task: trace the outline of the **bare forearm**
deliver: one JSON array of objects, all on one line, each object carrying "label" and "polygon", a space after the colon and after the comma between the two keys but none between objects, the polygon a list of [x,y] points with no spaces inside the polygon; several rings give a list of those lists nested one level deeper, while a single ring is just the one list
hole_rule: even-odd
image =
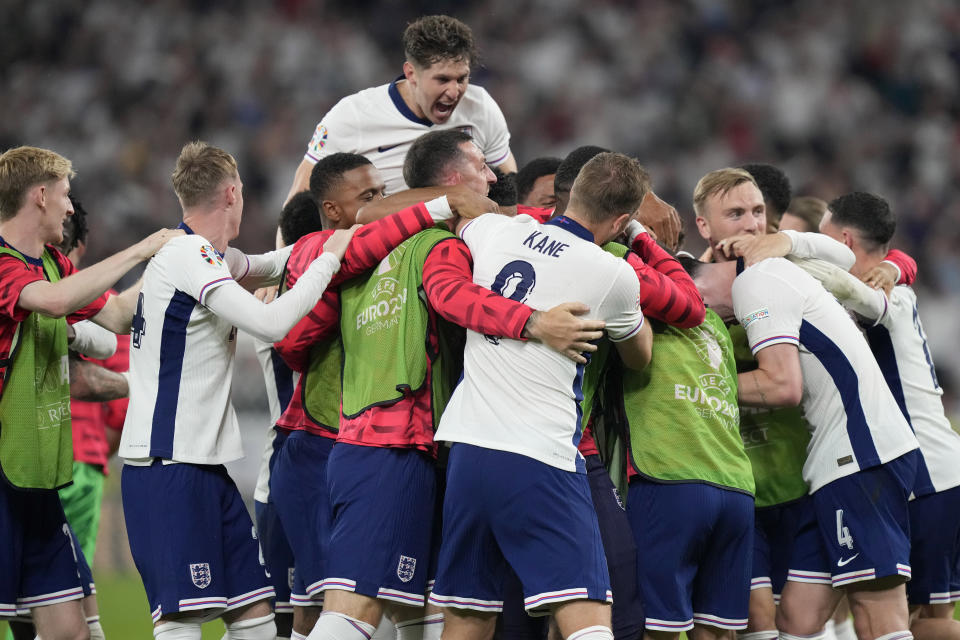
[{"label": "bare forearm", "polygon": [[799,402],[799,396],[795,397],[790,392],[790,386],[783,381],[775,378],[761,368],[738,375],[738,400],[740,404],[751,406],[764,407],[796,406]]},{"label": "bare forearm", "polygon": [[90,362],[74,358],[70,359],[70,383],[71,397],[76,400],[94,402],[103,402],[125,397],[129,394],[126,378],[122,375]]}]

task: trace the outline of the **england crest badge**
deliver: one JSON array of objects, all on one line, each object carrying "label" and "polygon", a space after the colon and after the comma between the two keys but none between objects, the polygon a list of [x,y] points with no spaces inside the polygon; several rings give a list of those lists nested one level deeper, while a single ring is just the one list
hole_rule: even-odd
[{"label": "england crest badge", "polygon": [[409,582],[414,576],[416,564],[416,559],[401,554],[400,557],[397,569],[397,575],[400,580],[404,582]]},{"label": "england crest badge", "polygon": [[198,563],[189,565],[192,583],[198,588],[203,589],[207,587],[211,582],[211,573],[209,563]]}]

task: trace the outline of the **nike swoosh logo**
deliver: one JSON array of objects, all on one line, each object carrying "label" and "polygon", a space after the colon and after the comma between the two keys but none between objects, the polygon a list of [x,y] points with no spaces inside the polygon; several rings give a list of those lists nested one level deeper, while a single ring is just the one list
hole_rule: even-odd
[{"label": "nike swoosh logo", "polygon": [[854,559],[859,556],[859,552],[850,558],[842,559],[844,558],[839,559],[837,563],[838,567],[843,567],[853,560]]},{"label": "nike swoosh logo", "polygon": [[384,153],[401,145],[402,143],[392,145],[388,146],[379,146],[378,148],[378,152],[383,153]]}]

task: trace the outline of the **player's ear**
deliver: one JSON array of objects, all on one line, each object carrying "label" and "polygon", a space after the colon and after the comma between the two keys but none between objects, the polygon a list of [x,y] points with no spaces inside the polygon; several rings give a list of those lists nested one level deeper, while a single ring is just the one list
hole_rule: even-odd
[{"label": "player's ear", "polygon": [[337,203],[329,200],[324,200],[321,204],[324,214],[330,222],[333,227],[336,228],[342,217],[342,211]]},{"label": "player's ear", "polygon": [[700,216],[696,216],[695,220],[698,231],[702,238],[709,241],[710,239],[710,230],[709,225],[707,221],[704,217]]},{"label": "player's ear", "polygon": [[405,61],[403,65],[403,72],[405,79],[409,82],[414,81],[415,72],[415,68],[413,64],[409,61]]}]

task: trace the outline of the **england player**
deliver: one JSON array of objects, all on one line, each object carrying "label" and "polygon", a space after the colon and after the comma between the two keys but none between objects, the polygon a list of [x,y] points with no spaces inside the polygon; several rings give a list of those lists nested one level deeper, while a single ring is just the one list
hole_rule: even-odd
[{"label": "england player", "polygon": [[540,157],[532,160],[522,167],[516,176],[518,196],[518,202],[525,205],[551,209],[555,207],[557,200],[554,190],[554,179],[558,168],[562,161],[560,158],[550,157]]},{"label": "england player", "polygon": [[781,218],[779,230],[792,230],[800,232],[813,232],[818,230],[820,222],[827,208],[827,203],[819,198],[808,196],[801,196],[793,199]]},{"label": "england player", "polygon": [[[913,576],[907,586],[907,594],[915,619],[910,629],[917,638],[960,638],[960,624],[953,619],[955,602],[960,600],[960,568],[956,560],[960,551],[960,447],[960,436],[952,428],[944,413],[940,388],[918,311],[917,296],[909,286],[896,286],[888,299],[878,292],[860,292],[869,303],[853,307],[865,329],[865,335],[902,412],[914,430],[920,445],[921,459],[913,492],[916,499],[910,502],[911,564]],[[820,231],[847,245],[857,258],[849,273],[859,278],[885,259],[895,228],[895,219],[886,200],[872,194],[856,192],[832,200],[820,224]],[[844,296],[844,288],[827,286],[839,296]],[[846,287],[856,287],[859,283],[845,279]]]},{"label": "england player", "polygon": [[789,179],[783,171],[774,165],[763,163],[749,163],[740,167],[749,173],[762,193],[765,205],[766,233],[773,233],[779,230],[780,222],[791,201],[792,189]]},{"label": "england player", "polygon": [[[236,487],[222,465],[243,456],[238,423],[230,399],[237,328],[265,341],[278,340],[314,305],[338,269],[352,233],[345,230],[332,239],[327,253],[315,261],[290,293],[265,305],[246,290],[278,281],[289,250],[249,257],[227,247],[238,234],[243,210],[243,187],[232,155],[199,141],[183,146],[171,180],[183,209],[182,236],[165,246],[148,265],[133,324],[131,345],[130,402],[120,447],[123,459],[122,494],[131,552],[143,580],[154,620],[154,636],[163,640],[199,639],[204,616],[222,616],[232,639],[274,640],[276,629],[267,599],[275,596],[262,565],[254,527]],[[235,279],[227,263],[234,265]]]},{"label": "england player", "polygon": [[[611,638],[607,570],[582,456],[575,449],[580,435],[580,386],[584,366],[570,363],[540,345],[493,339],[470,330],[464,357],[464,374],[441,421],[436,439],[452,442],[443,515],[444,526],[436,585],[429,602],[446,608],[444,638],[488,638],[502,603],[500,588],[508,564],[523,583],[528,611],[552,611],[563,638]],[[459,231],[474,255],[474,281],[503,296],[545,306],[573,297],[591,308],[592,316],[605,320],[607,332],[627,366],[640,369],[649,362],[651,335],[638,306],[638,278],[625,262],[598,248],[619,234],[638,209],[646,192],[643,168],[625,155],[604,153],[585,164],[574,184],[567,213],[543,225],[528,217],[482,216]]]},{"label": "england player", "polygon": [[80,603],[85,591],[78,573],[78,559],[57,491],[71,481],[72,463],[67,345],[68,324],[89,318],[117,333],[129,328],[137,289],[107,299],[103,293],[134,265],[148,258],[176,233],[164,230],[103,261],[79,272],[53,245],[63,240],[63,223],[74,211],[69,197],[72,162],[52,151],[31,147],[19,147],[0,154],[0,272],[4,285],[0,308],[0,367],[3,371],[0,404],[0,470],[5,478],[0,484],[0,539],[5,541],[0,559],[0,617],[8,618],[29,610],[41,638],[88,638],[90,633]]},{"label": "england player", "polygon": [[807,580],[786,582],[776,617],[781,638],[820,636],[844,589],[849,600],[859,638],[893,640],[911,638],[903,583],[911,576],[907,499],[913,486],[918,460],[917,441],[887,387],[875,358],[852,320],[834,298],[800,268],[783,259],[773,257],[740,272],[743,262],[705,265],[695,279],[708,305],[724,316],[737,318],[744,327],[759,367],[737,377],[740,403],[766,407],[802,404],[812,435],[802,474],[811,491],[813,512],[809,518],[819,532],[819,539],[798,538],[792,564]]},{"label": "england player", "polygon": [[467,25],[449,16],[432,15],[422,17],[408,25],[403,35],[404,54],[403,75],[388,84],[364,90],[340,100],[319,122],[295,177],[288,198],[307,187],[312,166],[322,157],[338,152],[358,153],[369,158],[385,178],[387,193],[393,194],[406,188],[402,172],[405,155],[415,139],[429,130],[457,129],[469,132],[477,143],[489,165],[500,166],[505,173],[516,172],[517,167],[509,146],[510,135],[501,109],[485,90],[469,83],[471,68],[477,58],[473,34]]}]

